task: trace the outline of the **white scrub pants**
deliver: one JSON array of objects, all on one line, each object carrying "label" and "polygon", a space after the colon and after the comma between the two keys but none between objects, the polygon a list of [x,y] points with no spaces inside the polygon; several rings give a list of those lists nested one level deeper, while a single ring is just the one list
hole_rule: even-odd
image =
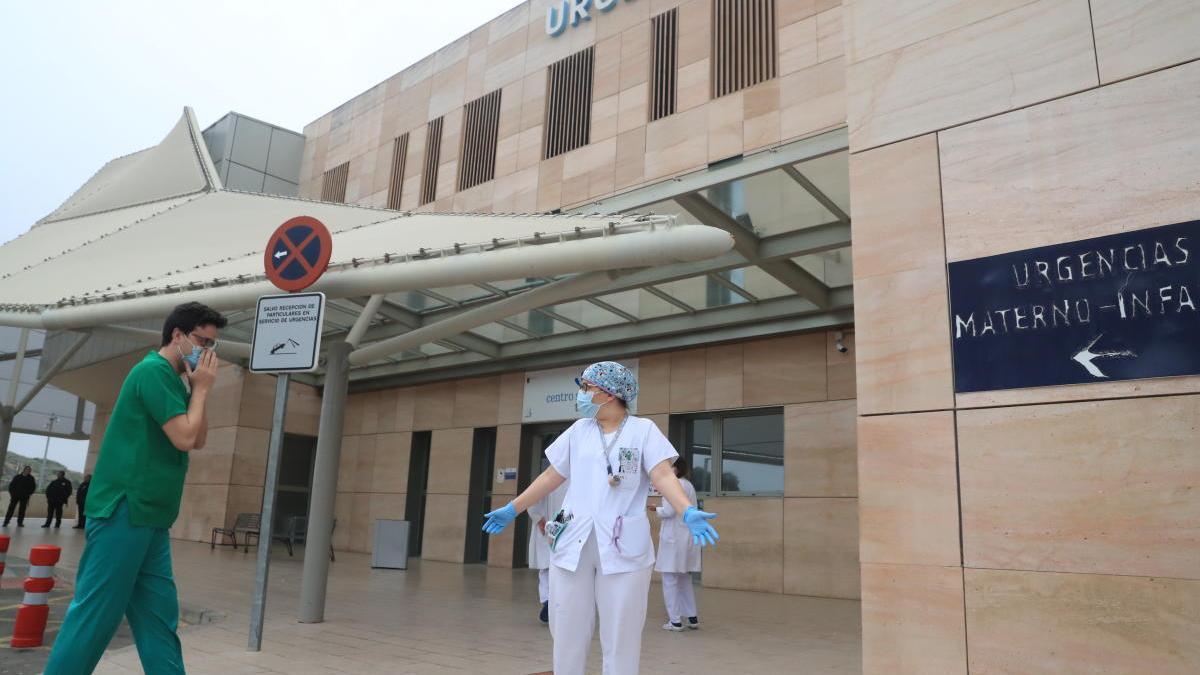
[{"label": "white scrub pants", "polygon": [[681,573],[661,572],[664,602],[670,621],[674,623],[681,623],[689,617],[698,616],[691,573]]},{"label": "white scrub pants", "polygon": [[650,566],[637,571],[604,575],[601,571],[596,538],[593,531],[582,549],[575,572],[551,565],[551,583],[550,627],[553,640],[553,662],[555,675],[584,675],[598,609],[604,675],[634,675],[639,672],[640,653],[652,570]]},{"label": "white scrub pants", "polygon": [[547,602],[549,596],[550,580],[550,572],[549,568],[538,569],[538,584],[539,602],[543,603]]}]

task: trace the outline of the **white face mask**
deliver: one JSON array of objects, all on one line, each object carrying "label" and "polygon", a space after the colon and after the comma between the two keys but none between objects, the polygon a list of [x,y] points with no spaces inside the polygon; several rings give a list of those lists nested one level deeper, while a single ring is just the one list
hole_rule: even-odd
[{"label": "white face mask", "polygon": [[598,413],[601,407],[606,404],[597,404],[592,401],[592,397],[594,396],[594,392],[580,391],[577,394],[576,406],[577,412],[581,418],[594,418]]}]

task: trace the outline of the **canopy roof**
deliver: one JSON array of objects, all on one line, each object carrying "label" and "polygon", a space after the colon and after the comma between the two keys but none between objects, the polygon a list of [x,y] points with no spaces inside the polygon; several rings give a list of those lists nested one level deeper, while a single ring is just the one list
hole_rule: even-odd
[{"label": "canopy roof", "polygon": [[[0,325],[73,330],[113,327],[163,315],[178,303],[196,299],[223,310],[248,310],[258,296],[276,291],[265,279],[262,260],[267,240],[278,224],[301,214],[322,220],[334,236],[329,272],[310,290],[323,291],[353,317],[356,298],[415,292],[437,297],[436,288],[448,289],[461,284],[500,284],[509,288],[494,297],[498,299],[550,284],[551,280],[594,272],[609,273],[711,258],[731,249],[733,238],[718,229],[699,225],[677,225],[672,216],[415,213],[234,191],[222,188],[189,108],[159,145],[109,162],[58,208],[26,233],[0,247]],[[568,299],[561,292],[597,290],[612,275],[528,296],[553,301]],[[378,323],[394,304],[389,301],[363,324]]]}]

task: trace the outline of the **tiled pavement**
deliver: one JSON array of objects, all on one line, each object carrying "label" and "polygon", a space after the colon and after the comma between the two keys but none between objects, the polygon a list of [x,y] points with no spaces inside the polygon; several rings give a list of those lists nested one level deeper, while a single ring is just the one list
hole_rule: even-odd
[{"label": "tiled pavement", "polygon": [[[182,603],[226,613],[225,619],[215,624],[189,626],[180,630],[189,674],[304,673],[499,673],[526,674],[550,670],[550,634],[536,618],[536,575],[530,571],[497,569],[414,560],[409,570],[371,570],[368,555],[340,553],[331,570],[325,623],[301,625],[295,621],[302,565],[299,556],[290,559],[281,548],[274,551],[262,653],[246,651],[254,555],[226,548],[211,552],[207,544],[174,542],[175,569]],[[642,673],[793,673],[848,674],[860,672],[859,602],[697,588],[703,628],[697,632],[668,633],[660,629],[663,613],[660,586],[653,587],[643,647]],[[14,538],[14,550],[22,556],[31,544],[44,542],[64,545],[64,568],[70,572],[82,550],[79,532],[46,533],[27,529]],[[141,673],[135,650],[131,647],[109,651],[96,673]],[[590,667],[599,673],[599,640],[594,641]]]}]

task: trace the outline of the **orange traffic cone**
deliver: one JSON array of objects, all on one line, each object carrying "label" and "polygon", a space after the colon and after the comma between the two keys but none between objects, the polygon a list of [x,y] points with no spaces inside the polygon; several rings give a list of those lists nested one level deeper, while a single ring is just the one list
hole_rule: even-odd
[{"label": "orange traffic cone", "polygon": [[30,569],[24,584],[24,599],[17,612],[11,646],[20,649],[34,648],[42,645],[49,612],[47,601],[49,592],[54,588],[54,566],[59,560],[61,553],[60,547],[47,545],[39,545],[32,547],[29,555]]},{"label": "orange traffic cone", "polygon": [[[10,537],[6,535],[0,535],[0,578],[2,578],[6,564],[6,557],[10,542]],[[2,587],[2,579],[0,579],[0,587]]]}]

